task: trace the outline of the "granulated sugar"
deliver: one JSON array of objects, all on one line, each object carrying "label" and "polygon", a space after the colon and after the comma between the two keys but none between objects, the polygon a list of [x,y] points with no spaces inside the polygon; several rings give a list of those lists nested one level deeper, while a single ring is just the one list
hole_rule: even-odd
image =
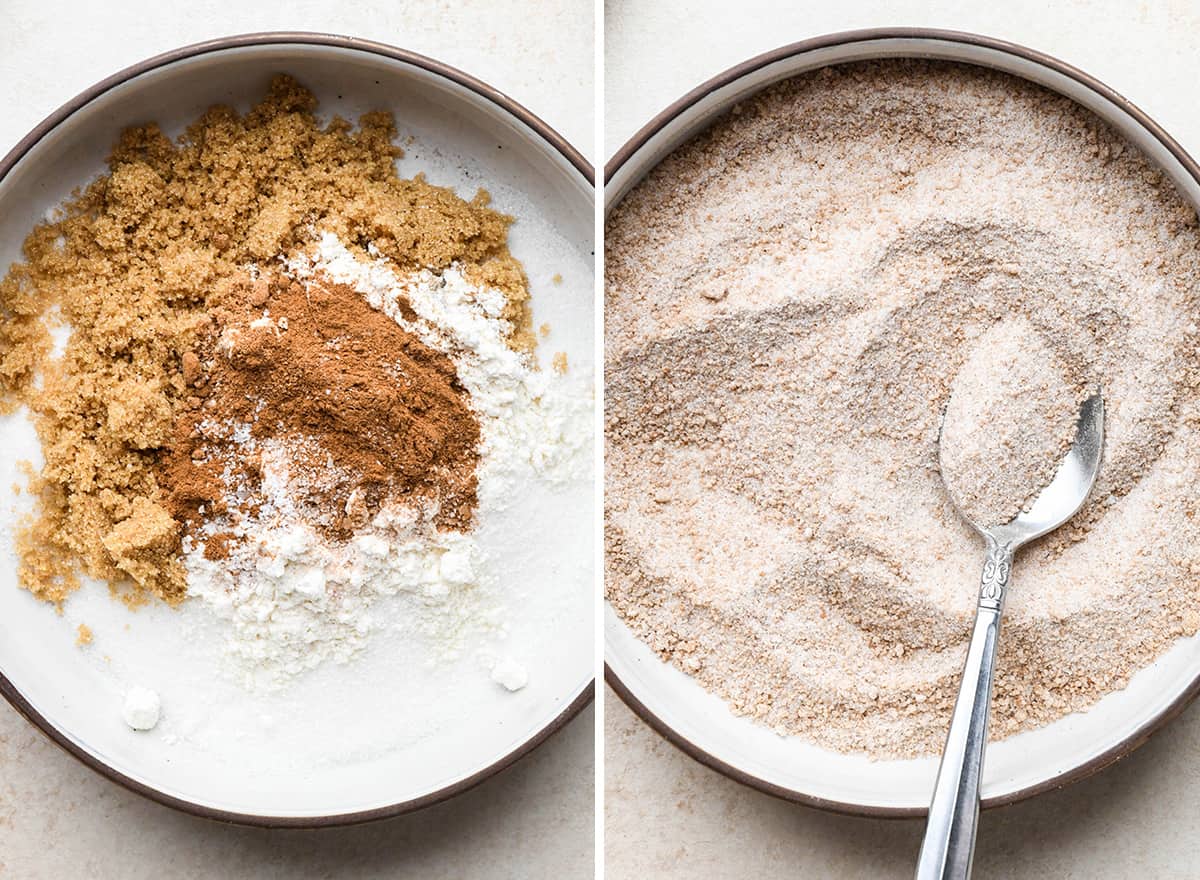
[{"label": "granulated sugar", "polygon": [[614,211],[607,226],[607,596],[638,637],[743,714],[830,748],[890,756],[933,753],[944,741],[977,597],[983,544],[954,510],[938,473],[938,425],[959,372],[988,371],[988,356],[1012,365],[1011,384],[964,395],[1012,396],[1033,381],[1033,410],[995,442],[1039,441],[1003,486],[963,483],[987,516],[1003,516],[1039,489],[1072,435],[1067,421],[1087,389],[1102,387],[1106,404],[1106,457],[1097,485],[1077,519],[1019,555],[1005,617],[992,723],[999,738],[1088,707],[1200,624],[1200,605],[1189,583],[1200,567],[1200,527],[1194,518],[1198,481],[1196,290],[1200,280],[1200,243],[1195,214],[1164,177],[1095,117],[1061,97],[1001,74],[968,67],[901,61],[828,69],[772,87],[666,158]]}]

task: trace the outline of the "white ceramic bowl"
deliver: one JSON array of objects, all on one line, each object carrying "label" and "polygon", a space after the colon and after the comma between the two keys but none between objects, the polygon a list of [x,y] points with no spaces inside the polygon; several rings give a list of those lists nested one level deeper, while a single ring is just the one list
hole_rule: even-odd
[{"label": "white ceramic bowl", "polygon": [[[678,670],[661,661],[607,607],[605,623],[606,679],[630,706],[667,739],[698,760],[735,779],[778,796],[837,811],[876,816],[909,816],[925,814],[936,772],[937,759],[878,761],[821,749],[792,737],[782,737],[730,712],[725,704]],[[738,101],[782,79],[832,64],[882,58],[927,58],[975,64],[1004,71],[1039,84],[1076,101],[1108,122],[1164,169],[1188,202],[1200,206],[1200,168],[1167,134],[1128,101],[1094,79],[1046,55],[1003,42],[968,34],[922,29],[894,29],[840,33],[788,46],[741,64],[690,92],[648,124],[615,155],[606,169],[606,210],[611,210],[630,189],[664,157]],[[982,787],[984,807],[1009,803],[1071,783],[1103,768],[1132,751],[1182,710],[1200,689],[1200,637],[1182,640],[1152,665],[1138,673],[1124,690],[1107,696],[1088,711],[989,746]]]},{"label": "white ceramic bowl", "polygon": [[[530,674],[530,685],[512,697],[495,697],[486,709],[459,705],[443,731],[410,747],[365,749],[331,761],[288,760],[282,738],[229,736],[199,747],[186,737],[135,735],[120,722],[120,682],[113,683],[118,664],[152,681],[159,673],[153,651],[186,652],[193,646],[169,644],[177,613],[160,606],[129,613],[98,587],[82,590],[67,603],[65,620],[17,586],[9,531],[0,538],[0,692],[33,723],[77,758],[116,782],[173,806],[218,819],[276,826],[341,824],[392,815],[442,800],[490,776],[532,749],[577,713],[591,697],[593,674],[592,509],[588,506],[554,570],[553,628],[512,620],[510,638],[520,640]],[[491,189],[495,206],[518,217],[509,243],[530,274],[536,320],[552,322],[552,343],[583,371],[593,366],[593,184],[591,167],[560,136],[509,98],[464,74],[421,56],[360,40],[312,34],[260,34],[224,39],[171,52],[122,71],[79,96],[43,122],[0,162],[0,270],[18,257],[25,233],[75,188],[102,172],[107,152],[124,126],[157,120],[172,135],[216,102],[244,109],[264,95],[272,74],[290,72],[318,95],[320,115],[354,119],[367,110],[392,110],[404,137],[416,136],[400,165],[402,173],[426,172],[432,183],[454,187],[469,199],[481,185]],[[372,725],[378,702],[402,699],[403,688],[386,681],[363,683],[331,673],[325,689],[310,686],[283,722],[291,735],[297,722],[356,735]],[[9,443],[0,455],[4,486],[18,478],[16,459],[38,453]],[[81,651],[72,644],[77,620],[97,630],[96,650]],[[100,628],[126,655],[101,658]],[[505,574],[519,592],[525,571]],[[230,715],[228,706],[211,706],[212,718]],[[170,693],[164,693],[164,724],[170,720]],[[374,741],[388,744],[392,731],[380,730]],[[568,276],[561,285],[548,286],[558,272]]]}]

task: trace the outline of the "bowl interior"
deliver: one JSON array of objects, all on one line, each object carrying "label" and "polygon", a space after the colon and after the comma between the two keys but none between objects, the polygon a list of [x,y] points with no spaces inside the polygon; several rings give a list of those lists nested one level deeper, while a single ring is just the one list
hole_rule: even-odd
[{"label": "bowl interior", "polygon": [[[634,700],[693,751],[735,777],[768,790],[844,810],[897,814],[921,813],[927,807],[937,769],[938,758],[880,761],[823,750],[794,737],[783,737],[730,712],[724,702],[660,659],[632,634],[610,606],[605,609],[605,652],[609,670]],[[1072,98],[1107,121],[1163,168],[1190,204],[1200,206],[1200,184],[1184,162],[1124,106],[1063,71],[999,47],[950,37],[864,36],[805,50],[756,66],[722,86],[704,92],[639,143],[631,153],[621,152],[605,186],[608,211],[660,160],[738,101],[777,81],[830,64],[893,57],[930,58],[978,64],[1020,76]],[[1071,715],[1041,729],[1020,734],[989,747],[982,786],[984,806],[1005,802],[1084,776],[1140,744],[1145,734],[1193,694],[1200,672],[1200,637],[1186,638],[1134,677],[1126,689],[1107,696],[1085,713]]]},{"label": "bowl interior", "polygon": [[[514,565],[500,579],[524,599],[518,613],[510,613],[508,643],[530,671],[529,687],[502,700],[475,657],[462,659],[471,683],[451,692],[404,647],[377,637],[360,663],[317,670],[267,709],[231,683],[210,705],[184,707],[187,675],[216,668],[220,632],[208,631],[200,613],[153,606],[130,614],[96,584],[71,597],[63,618],[16,586],[12,525],[23,502],[3,500],[0,515],[0,672],[29,704],[80,749],[133,780],[199,808],[230,811],[252,817],[324,818],[386,808],[447,790],[503,761],[535,738],[584,695],[592,679],[592,508],[584,504],[554,530],[564,539],[534,562],[534,576]],[[490,190],[496,208],[518,217],[509,242],[529,274],[536,322],[553,326],[544,352],[565,351],[581,376],[593,369],[593,188],[583,173],[539,133],[486,97],[421,66],[361,49],[292,42],[221,49],[171,62],[126,80],[79,108],[38,141],[0,182],[0,268],[19,258],[23,236],[77,187],[102,172],[109,148],[124,126],[154,121],[174,135],[215,102],[245,109],[262,98],[274,73],[290,72],[319,97],[319,116],[354,118],[371,109],[393,111],[407,152],[399,164],[402,175],[420,173],[469,199],[480,186]],[[121,691],[135,683],[154,688],[164,696],[164,722],[152,734],[135,735],[120,721]],[[22,482],[18,461],[41,459],[29,421],[20,415],[1,420],[3,485]],[[73,645],[76,624],[87,623],[97,635],[94,647],[84,652]],[[555,527],[531,514],[530,529]]]}]

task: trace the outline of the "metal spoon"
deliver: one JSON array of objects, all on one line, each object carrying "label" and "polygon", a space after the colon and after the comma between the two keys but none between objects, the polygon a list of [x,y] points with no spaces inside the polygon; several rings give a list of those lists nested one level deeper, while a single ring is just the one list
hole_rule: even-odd
[{"label": "metal spoon", "polygon": [[1103,441],[1104,404],[1099,391],[1082,403],[1077,423],[1075,439],[1048,486],[1041,491],[1030,508],[1005,525],[985,527],[970,520],[955,503],[956,510],[984,537],[987,547],[976,618],[951,723],[938,773],[916,872],[916,880],[966,880],[970,875],[979,814],[979,796],[1000,620],[1015,552],[1023,545],[1050,532],[1071,518],[1086,500],[1099,470]]}]

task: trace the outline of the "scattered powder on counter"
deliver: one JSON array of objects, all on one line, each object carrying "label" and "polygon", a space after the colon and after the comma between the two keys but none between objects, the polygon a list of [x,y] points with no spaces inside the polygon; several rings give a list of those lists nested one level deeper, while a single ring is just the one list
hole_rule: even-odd
[{"label": "scattered powder on counter", "polygon": [[[943,743],[977,598],[983,544],[952,507],[938,469],[938,427],[958,375],[988,368],[972,359],[1031,357],[1011,378],[1039,397],[1009,436],[1017,444],[1040,420],[1047,428],[1021,473],[1004,473],[1005,486],[963,483],[988,516],[1005,515],[1050,471],[1082,389],[1102,388],[1106,404],[1104,463],[1096,487],[1076,518],[1017,557],[1001,643],[991,729],[998,739],[1087,708],[1200,625],[1200,602],[1191,585],[1200,567],[1200,405],[1197,334],[1200,246],[1195,212],[1147,160],[1091,114],[1062,97],[1006,75],[965,66],[898,61],[827,68],[777,85],[746,102],[661,162],[612,212],[606,228],[606,591],[609,602],[637,636],[744,716],[832,749],[890,757],[937,753]],[[1003,398],[1018,388],[1002,384],[986,393]],[[970,410],[979,388],[954,405]]]},{"label": "scattered powder on counter", "polygon": [[157,692],[140,686],[134,686],[127,691],[122,710],[122,716],[126,724],[135,731],[148,731],[156,727],[160,719],[161,709],[160,697]]},{"label": "scattered powder on counter", "polygon": [[1007,524],[1027,507],[1050,481],[1073,440],[1083,389],[1069,383],[1055,356],[1032,325],[1024,317],[999,322],[971,344],[971,354],[952,382],[939,442],[939,460],[943,482],[965,515],[979,526]]},{"label": "scattered powder on counter", "polygon": [[89,645],[93,642],[94,636],[91,628],[84,624],[79,624],[76,633],[76,646],[83,647]]}]

